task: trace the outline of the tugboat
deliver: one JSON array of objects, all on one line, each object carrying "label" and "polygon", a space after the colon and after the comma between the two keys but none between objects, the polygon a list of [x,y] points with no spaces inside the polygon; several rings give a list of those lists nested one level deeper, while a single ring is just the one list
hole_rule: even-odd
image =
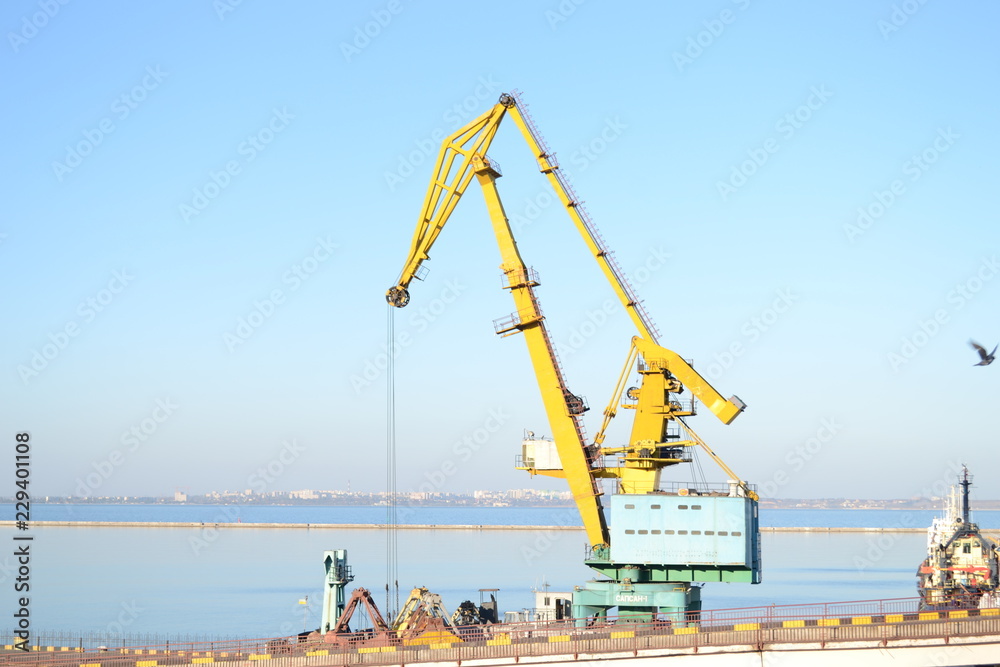
[{"label": "tugboat", "polygon": [[970,522],[969,500],[970,474],[964,465],[958,485],[952,487],[944,515],[935,519],[928,530],[928,555],[917,571],[917,584],[921,610],[933,610],[1000,606],[1000,583],[998,579],[998,545],[981,535],[977,524]]}]

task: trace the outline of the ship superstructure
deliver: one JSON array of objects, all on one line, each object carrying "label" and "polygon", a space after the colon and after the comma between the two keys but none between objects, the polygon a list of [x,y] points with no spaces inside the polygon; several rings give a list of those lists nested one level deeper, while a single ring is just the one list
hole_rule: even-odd
[{"label": "ship superstructure", "polygon": [[996,606],[998,583],[998,547],[994,542],[981,534],[978,525],[970,520],[969,489],[972,483],[967,467],[963,466],[959,484],[952,487],[943,515],[934,519],[928,530],[927,556],[917,572],[918,586],[922,609],[934,609]]}]

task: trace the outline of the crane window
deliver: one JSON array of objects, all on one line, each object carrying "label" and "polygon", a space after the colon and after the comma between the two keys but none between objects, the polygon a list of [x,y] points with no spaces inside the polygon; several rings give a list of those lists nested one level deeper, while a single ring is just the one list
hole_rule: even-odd
[{"label": "crane window", "polygon": [[688,533],[688,531],[684,530],[679,530],[678,533],[680,535],[687,535]]},{"label": "crane window", "polygon": [[676,533],[674,532],[676,531],[672,530],[667,529],[669,530],[664,530],[664,534],[668,535],[672,535]]},{"label": "crane window", "polygon": [[730,534],[733,536],[740,536],[743,534],[739,531],[734,531]]},{"label": "crane window", "polygon": [[725,531],[719,531],[718,534],[720,536],[727,536],[729,532]]},{"label": "crane window", "polygon": [[643,529],[639,529],[641,530],[638,530],[638,534],[643,535],[649,534],[648,533],[648,531]]},{"label": "crane window", "polygon": [[706,530],[704,533],[707,536],[716,534],[713,532],[715,531]]},{"label": "crane window", "polygon": [[626,535],[631,535],[635,534],[635,530],[628,529],[624,531]]},{"label": "crane window", "polygon": [[691,508],[693,510],[701,510],[703,506],[699,505],[692,505]]},{"label": "crane window", "polygon": [[635,505],[633,504],[627,504],[623,507],[626,509],[635,509]]},{"label": "crane window", "polygon": [[661,509],[661,505],[657,504],[654,504],[650,506],[650,509]]},{"label": "crane window", "polygon": [[696,531],[691,531],[691,534],[694,535],[701,535],[701,531],[694,530]]},{"label": "crane window", "polygon": [[651,529],[651,534],[656,535],[662,534],[661,533],[661,531],[657,529],[653,529],[652,531]]},{"label": "crane window", "polygon": [[678,508],[680,510],[686,510],[688,509],[688,505],[679,505]]}]

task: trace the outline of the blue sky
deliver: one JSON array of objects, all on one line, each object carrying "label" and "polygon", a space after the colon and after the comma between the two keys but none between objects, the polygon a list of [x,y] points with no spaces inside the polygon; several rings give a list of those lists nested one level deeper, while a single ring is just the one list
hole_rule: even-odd
[{"label": "blue sky", "polygon": [[[32,432],[33,494],[138,495],[225,489],[384,488],[386,305],[382,296],[402,268],[440,137],[489,108],[502,92],[518,89],[663,334],[661,343],[688,358],[726,395],[738,394],[750,407],[728,428],[704,412],[692,424],[737,472],[777,497],[908,497],[940,490],[964,461],[977,476],[977,495],[1000,498],[995,418],[998,366],[975,369],[970,337],[992,348],[1000,339],[1000,282],[995,213],[999,47],[991,32],[1000,12],[992,3],[847,2],[822,4],[735,2],[616,5],[604,2],[499,3],[187,1],[161,4],[6,2],[2,9],[6,142],[0,161],[5,189],[0,249],[4,311],[2,433]],[[496,251],[480,194],[471,187],[433,250],[428,279],[413,286],[411,306],[396,313],[399,489],[562,488],[512,470],[523,430],[548,431],[523,341],[494,336],[491,322],[513,309],[499,282]],[[539,295],[572,388],[590,399],[589,432],[595,432],[634,331],[512,125],[502,127],[490,153],[505,169],[500,188],[524,258],[542,274]]]}]

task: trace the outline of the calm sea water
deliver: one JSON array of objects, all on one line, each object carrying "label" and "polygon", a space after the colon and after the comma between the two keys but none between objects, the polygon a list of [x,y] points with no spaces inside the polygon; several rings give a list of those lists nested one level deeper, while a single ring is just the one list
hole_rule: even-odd
[{"label": "calm sea water", "polygon": [[[364,586],[385,608],[386,542],[384,531],[368,529],[263,529],[215,530],[208,528],[36,528],[31,528],[30,603],[33,628],[71,631],[258,636],[287,634],[319,626],[324,575],[322,563],[323,550],[346,548],[356,579],[349,588]],[[582,563],[584,540],[581,531],[507,530],[448,530],[447,525],[524,525],[579,524],[574,510],[537,508],[414,508],[400,523],[437,524],[442,528],[398,531],[400,598],[414,586],[425,586],[442,595],[449,611],[467,598],[478,602],[480,588],[498,588],[501,610],[517,610],[534,605],[531,590],[549,584],[553,590],[567,590],[593,577]],[[914,597],[915,570],[924,557],[926,537],[922,533],[869,535],[858,533],[764,533],[763,538],[764,581],[761,585],[707,584],[703,592],[704,607],[712,608],[908,597]],[[37,506],[31,508],[34,520],[175,521],[225,521],[293,523],[377,523],[384,519],[385,508],[165,506]],[[927,526],[937,512],[762,510],[764,526]],[[0,556],[0,614],[10,620],[15,607],[13,541],[14,529],[5,527],[0,538],[8,541]],[[976,512],[973,517],[982,527],[1000,528],[1000,512]],[[3,505],[0,516],[13,516],[13,508]],[[297,603],[308,595],[308,605]]]},{"label": "calm sea water", "polygon": [[[32,519],[38,521],[176,522],[310,523],[363,524],[385,524],[387,508],[372,506],[282,506],[226,505],[97,505],[37,504],[32,506]],[[582,525],[576,508],[462,507],[402,507],[398,507],[398,524],[451,525]],[[897,510],[783,510],[761,509],[761,526],[786,527],[926,527],[941,512],[930,510],[901,511]],[[1000,530],[1000,511],[973,512],[973,518],[983,528]],[[13,505],[0,503],[0,517],[14,517]]]}]

